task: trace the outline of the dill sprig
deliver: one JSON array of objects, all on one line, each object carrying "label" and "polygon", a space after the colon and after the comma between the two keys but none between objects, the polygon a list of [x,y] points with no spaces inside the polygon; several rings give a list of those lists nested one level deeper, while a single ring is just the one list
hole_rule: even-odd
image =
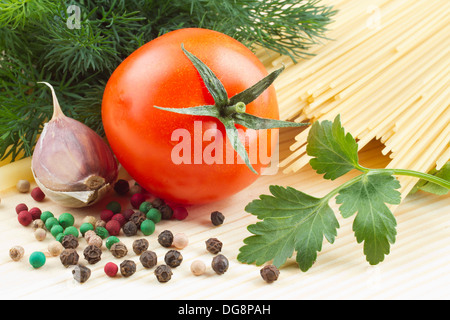
[{"label": "dill sprig", "polygon": [[[108,0],[52,1],[48,0],[18,1],[0,1],[0,160],[10,156],[13,161],[21,156],[30,156],[44,123],[52,116],[51,98],[47,89],[35,84],[39,81],[46,81],[54,86],[66,114],[84,123],[103,136],[101,116],[101,103],[104,87],[111,74],[123,59],[144,44],[162,34],[184,27],[199,27],[220,31],[233,37],[252,48],[260,46],[290,57],[293,61],[310,56],[308,49],[323,37],[327,26],[336,12],[332,7],[321,5],[319,0],[272,0],[268,1],[252,0],[179,0],[175,1],[159,0]],[[80,10],[80,29],[70,29],[66,24],[72,13],[67,10],[70,5],[76,5]]]}]

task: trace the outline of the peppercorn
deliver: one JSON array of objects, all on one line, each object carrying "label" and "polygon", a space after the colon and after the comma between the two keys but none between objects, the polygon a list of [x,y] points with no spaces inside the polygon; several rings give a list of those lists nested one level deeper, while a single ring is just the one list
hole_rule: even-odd
[{"label": "peppercorn", "polygon": [[110,250],[113,256],[117,258],[121,258],[127,255],[128,251],[126,245],[121,242],[116,242],[118,243],[114,243],[111,247]]},{"label": "peppercorn", "polygon": [[157,263],[157,256],[155,252],[147,250],[142,253],[140,257],[140,261],[145,268],[150,268],[154,267]]},{"label": "peppercorn", "polygon": [[46,260],[45,254],[41,252],[34,252],[30,255],[29,259],[29,263],[30,263],[32,267],[36,269],[41,267],[45,264]]},{"label": "peppercorn", "polygon": [[30,211],[21,211],[18,215],[18,220],[20,224],[24,226],[28,226],[33,221],[32,216],[29,212]]},{"label": "peppercorn", "polygon": [[103,239],[107,239],[105,238],[109,237],[109,233],[105,227],[100,227],[100,226],[95,228],[95,233]]},{"label": "peppercorn", "polygon": [[173,242],[173,246],[178,249],[183,249],[187,246],[189,241],[187,237],[184,233],[178,233],[174,235]]},{"label": "peppercorn", "polygon": [[89,264],[95,264],[101,260],[102,250],[96,246],[94,245],[89,245],[83,251],[85,259],[87,260]]},{"label": "peppercorn", "polygon": [[131,215],[129,221],[134,222],[138,228],[139,228],[142,222],[146,220],[146,216],[145,213],[141,212],[142,211],[138,211]]},{"label": "peppercorn", "polygon": [[161,221],[161,214],[159,210],[155,208],[151,208],[147,213],[146,215],[147,219],[152,220],[155,224]]},{"label": "peppercorn", "polygon": [[145,219],[141,224],[140,228],[143,234],[147,236],[153,234],[153,233],[155,230],[155,223],[151,220]]},{"label": "peppercorn", "polygon": [[225,218],[223,214],[222,213],[218,211],[215,211],[211,213],[211,221],[213,225],[217,226],[223,224]]},{"label": "peppercorn", "polygon": [[173,208],[173,214],[172,218],[178,220],[183,220],[187,218],[188,214],[188,212],[186,208],[181,206],[177,206]]},{"label": "peppercorn", "polygon": [[145,214],[153,207],[151,203],[147,201],[143,201],[139,207],[139,211]]},{"label": "peppercorn", "polygon": [[44,200],[45,196],[45,195],[39,187],[35,187],[31,192],[31,196],[34,200],[38,202],[42,202]]},{"label": "peppercorn", "polygon": [[75,265],[77,264],[79,260],[79,256],[76,250],[74,249],[66,249],[61,252],[60,257],[61,263],[66,267],[70,266],[71,265]]},{"label": "peppercorn", "polygon": [[154,198],[151,202],[151,203],[154,208],[158,208],[164,204],[165,204],[165,201],[163,199],[159,198]]},{"label": "peppercorn", "polygon": [[108,232],[110,236],[111,235],[115,236],[119,235],[121,227],[120,222],[116,220],[112,220],[108,221],[105,227],[105,228]]},{"label": "peppercorn", "polygon": [[173,268],[174,268],[178,267],[181,263],[183,259],[183,257],[179,251],[175,250],[169,250],[165,255],[164,260],[167,265]]},{"label": "peppercorn", "polygon": [[121,228],[128,220],[129,219],[126,219],[124,215],[120,213],[116,214],[111,218],[111,220],[118,221],[120,225]]},{"label": "peppercorn", "polygon": [[168,266],[163,264],[164,265],[159,265],[155,270],[155,275],[158,281],[162,283],[167,282],[171,279],[172,275],[172,271],[171,270]]},{"label": "peppercorn", "polygon": [[74,225],[74,222],[75,220],[73,215],[69,213],[65,213],[61,214],[58,220],[60,225],[65,229]]},{"label": "peppercorn", "polygon": [[110,277],[115,277],[118,271],[118,267],[115,263],[111,262],[109,262],[105,265],[104,270],[105,274],[109,276]]},{"label": "peppercorn", "polygon": [[40,219],[33,220],[31,224],[33,229],[34,229],[43,228],[41,229],[45,228],[45,226],[44,222]]},{"label": "peppercorn", "polygon": [[140,193],[142,193],[143,190],[141,186],[140,186],[136,183],[130,187],[129,192],[132,195]]},{"label": "peppercorn", "polygon": [[90,237],[94,236],[98,236],[95,232],[94,230],[89,230],[85,232],[84,237],[87,242],[88,242]]},{"label": "peppercorn", "polygon": [[70,227],[66,227],[63,233],[66,235],[72,235],[77,238],[79,237],[79,232],[77,228],[73,226],[68,226]]},{"label": "peppercorn", "polygon": [[55,217],[52,216],[48,217],[45,221],[45,225],[46,229],[51,231],[52,227],[55,225],[59,225],[59,221]]},{"label": "peppercorn", "polygon": [[85,282],[89,279],[91,274],[91,270],[83,265],[77,264],[72,271],[73,276],[76,281],[80,283],[84,283]]},{"label": "peppercorn", "polygon": [[135,223],[131,221],[128,221],[123,227],[122,229],[125,235],[128,236],[132,236],[136,235],[138,229]]},{"label": "peppercorn", "polygon": [[40,219],[45,223],[46,223],[47,219],[50,218],[54,217],[53,213],[49,211],[45,211],[41,213],[41,215]]},{"label": "peppercorn", "polygon": [[25,193],[29,192],[30,188],[30,182],[27,180],[19,180],[17,183],[16,187],[19,192],[21,193]]},{"label": "peppercorn", "polygon": [[118,213],[121,212],[121,206],[119,202],[115,201],[111,201],[106,205],[106,209],[110,210],[114,213]]},{"label": "peppercorn", "polygon": [[133,275],[136,271],[136,265],[134,261],[130,260],[124,260],[120,265],[120,270],[121,274],[125,277],[129,277]]},{"label": "peppercorn", "polygon": [[100,215],[100,219],[106,222],[110,221],[110,220],[114,215],[115,214],[112,210],[106,209],[105,209],[101,211]]},{"label": "peppercorn", "polygon": [[93,224],[86,222],[84,223],[80,226],[80,231],[82,235],[83,236],[84,236],[86,232],[90,230],[94,230],[94,228]]},{"label": "peppercorn", "polygon": [[172,245],[173,241],[173,235],[171,231],[169,230],[165,230],[159,234],[158,237],[158,242],[164,247],[169,247]]},{"label": "peppercorn", "polygon": [[196,260],[192,262],[190,269],[193,274],[197,276],[204,274],[206,270],[206,266],[204,262],[200,260]]},{"label": "peppercorn", "polygon": [[85,216],[82,221],[82,223],[88,223],[95,227],[95,225],[97,221],[97,219],[93,216]]},{"label": "peppercorn", "polygon": [[24,248],[20,246],[13,246],[9,251],[10,258],[14,261],[18,261],[23,257],[24,253]]},{"label": "peppercorn", "polygon": [[260,270],[260,274],[263,280],[269,283],[273,282],[277,280],[280,273],[280,272],[277,267],[276,267],[273,265],[266,265]]},{"label": "peppercorn", "polygon": [[213,258],[212,263],[211,265],[213,270],[218,274],[220,275],[225,273],[227,270],[229,266],[229,262],[227,258],[224,255],[220,254]]},{"label": "peppercorn", "polygon": [[97,247],[101,249],[103,244],[103,241],[101,237],[95,234],[95,235],[89,237],[88,242],[87,240],[88,245],[92,245]]},{"label": "peppercorn", "polygon": [[53,225],[50,231],[51,234],[56,238],[57,235],[64,232],[64,231],[63,227],[58,224],[54,224],[56,225]]},{"label": "peppercorn", "polygon": [[111,236],[106,239],[106,246],[108,250],[110,250],[113,244],[116,243],[120,242],[119,238],[118,238],[114,236]]},{"label": "peppercorn", "polygon": [[132,209],[125,209],[122,213],[122,214],[125,219],[124,224],[130,219],[131,215],[135,213],[136,212]]},{"label": "peppercorn", "polygon": [[120,195],[124,195],[128,193],[130,188],[129,183],[129,182],[123,179],[119,179],[114,185],[114,189],[116,193]]},{"label": "peppercorn", "polygon": [[31,214],[33,220],[40,219],[42,213],[40,209],[36,207],[29,209],[29,213]]},{"label": "peppercorn", "polygon": [[54,238],[59,242],[61,242],[65,235],[64,233],[60,233]]},{"label": "peppercorn", "polygon": [[48,247],[48,250],[51,255],[55,257],[60,255],[64,248],[61,243],[57,241],[54,241],[50,243]]},{"label": "peppercorn", "polygon": [[43,229],[41,228],[37,228],[34,233],[34,235],[36,239],[36,240],[41,241],[45,240],[47,232]]},{"label": "peppercorn", "polygon": [[22,211],[28,211],[28,206],[26,204],[22,203],[18,204],[15,208],[16,213],[18,214]]},{"label": "peppercorn", "polygon": [[104,227],[106,226],[106,222],[102,220],[97,220],[94,226],[95,229],[99,227],[105,228]]},{"label": "peppercorn", "polygon": [[74,235],[70,234],[64,236],[61,242],[62,246],[66,249],[75,249],[77,248],[79,244],[78,240]]},{"label": "peppercorn", "polygon": [[205,242],[206,244],[206,249],[211,253],[215,254],[219,253],[222,249],[223,244],[222,243],[221,241],[216,238],[210,238]]},{"label": "peppercorn", "polygon": [[134,209],[139,209],[140,205],[144,202],[146,198],[144,194],[140,193],[136,193],[131,197],[130,202]]},{"label": "peppercorn", "polygon": [[173,215],[173,211],[171,207],[165,203],[158,208],[161,214],[161,218],[165,220],[169,220],[171,219]]},{"label": "peppercorn", "polygon": [[148,249],[149,245],[149,244],[148,240],[144,239],[138,239],[133,242],[133,251],[138,255],[142,254],[142,253]]}]

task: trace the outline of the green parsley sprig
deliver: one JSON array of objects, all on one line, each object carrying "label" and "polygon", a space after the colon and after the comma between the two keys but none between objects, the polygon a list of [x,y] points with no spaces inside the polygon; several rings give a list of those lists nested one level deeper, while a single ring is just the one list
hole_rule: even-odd
[{"label": "green parsley sprig", "polygon": [[390,247],[396,241],[396,220],[388,205],[397,205],[401,203],[400,184],[394,175],[406,175],[419,178],[438,189],[442,194],[450,189],[450,180],[439,176],[405,169],[377,169],[365,168],[359,164],[357,143],[350,133],[346,133],[338,115],[334,121],[314,122],[307,140],[307,152],[312,158],[309,163],[317,173],[324,174],[324,178],[334,180],[355,169],[361,172],[361,174],[344,183],[321,198],[317,198],[290,187],[285,188],[280,186],[272,185],[269,189],[272,195],[261,195],[259,199],[251,201],[244,210],[258,217],[261,221],[249,226],[248,229],[253,235],[245,239],[237,260],[246,263],[255,263],[259,265],[271,260],[275,266],[280,267],[296,251],[296,260],[302,272],[309,270],[317,258],[317,253],[321,251],[324,236],[330,244],[334,242],[339,226],[336,216],[328,202],[335,197],[342,217],[348,218],[356,214],[353,224],[353,229],[358,243],[364,242],[364,253],[368,262],[372,265],[380,263],[390,251]]}]

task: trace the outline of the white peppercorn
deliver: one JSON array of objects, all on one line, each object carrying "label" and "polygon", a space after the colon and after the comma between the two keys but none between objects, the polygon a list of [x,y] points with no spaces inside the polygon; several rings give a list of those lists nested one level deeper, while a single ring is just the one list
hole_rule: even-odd
[{"label": "white peppercorn", "polygon": [[47,234],[46,230],[45,230],[41,228],[37,228],[34,233],[34,235],[36,239],[36,240],[41,241],[45,240]]},{"label": "white peppercorn", "polygon": [[93,226],[95,226],[97,221],[97,220],[98,219],[93,216],[87,216],[83,218],[82,223],[89,223]]},{"label": "white peppercorn", "polygon": [[103,244],[103,239],[99,236],[95,234],[89,237],[87,241],[88,245],[93,245],[99,248],[101,248]]},{"label": "white peppercorn", "polygon": [[174,236],[172,244],[175,248],[179,249],[183,249],[184,248],[188,245],[189,241],[187,237],[184,233],[178,233],[174,235]]},{"label": "white peppercorn", "polygon": [[94,230],[89,230],[85,232],[84,237],[87,242],[89,241],[90,237],[94,236],[98,236],[97,235]]},{"label": "white peppercorn", "polygon": [[45,225],[43,221],[41,219],[37,219],[33,221],[32,224],[31,223],[33,229],[37,229],[40,228],[44,229]]},{"label": "white peppercorn", "polygon": [[14,261],[18,261],[23,257],[24,253],[24,248],[20,246],[15,246],[10,249],[9,254],[12,260]]},{"label": "white peppercorn", "polygon": [[59,256],[62,252],[64,249],[63,245],[58,241],[54,241],[49,244],[48,249],[49,253],[53,256]]},{"label": "white peppercorn", "polygon": [[30,182],[27,180],[19,180],[17,183],[16,187],[18,191],[22,193],[26,193],[29,192],[30,188]]},{"label": "white peppercorn", "polygon": [[193,261],[190,267],[191,272],[196,276],[198,276],[204,274],[206,270],[206,266],[204,262],[200,260],[196,260],[194,261]]}]

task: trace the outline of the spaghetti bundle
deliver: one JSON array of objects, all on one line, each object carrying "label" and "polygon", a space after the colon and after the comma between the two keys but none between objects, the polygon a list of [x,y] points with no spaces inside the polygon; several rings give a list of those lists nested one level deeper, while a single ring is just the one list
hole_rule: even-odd
[{"label": "spaghetti bundle", "polygon": [[[272,55],[262,50],[257,54],[271,70],[283,63],[288,67],[275,83],[280,103],[280,117],[285,120],[301,121],[333,120],[340,113],[343,126],[356,138],[360,149],[374,139],[380,140],[385,146],[382,152],[391,158],[388,168],[402,168],[426,172],[434,168],[440,169],[450,158],[450,92],[449,88],[450,72],[450,2],[446,0],[429,1],[425,0],[341,0],[332,2],[340,12],[327,35],[331,39],[314,49],[316,57],[294,64],[286,57]],[[307,129],[296,136],[296,141],[290,146],[291,154],[279,164],[286,173],[298,171],[311,160],[306,153]],[[406,196],[418,180],[407,177],[400,177],[402,195]]]}]

